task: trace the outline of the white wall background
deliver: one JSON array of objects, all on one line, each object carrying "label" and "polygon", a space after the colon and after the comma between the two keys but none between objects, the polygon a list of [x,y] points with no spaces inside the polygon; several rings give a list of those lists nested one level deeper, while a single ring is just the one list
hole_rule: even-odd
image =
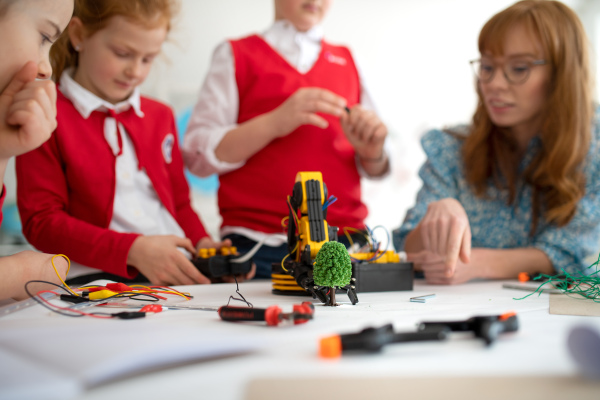
[{"label": "white wall background", "polygon": [[[349,45],[361,67],[377,103],[380,115],[388,126],[394,150],[395,165],[391,176],[379,182],[364,182],[364,197],[370,209],[369,226],[382,225],[391,230],[400,224],[408,207],[413,204],[420,182],[416,174],[424,158],[417,139],[429,128],[468,122],[476,102],[473,80],[468,60],[478,57],[476,42],[479,30],[492,15],[515,2],[508,0],[336,0],[324,23],[325,35],[330,42]],[[273,0],[181,0],[182,8],[169,41],[164,47],[164,57],[158,60],[142,91],[171,104],[178,113],[193,105],[209,64],[212,51],[218,43],[228,38],[235,38],[266,29],[272,23],[274,14]],[[564,0],[582,16],[591,40],[600,43],[600,19],[600,0]],[[213,233],[217,231],[218,220],[214,197],[196,194],[195,203],[203,219]]]}]

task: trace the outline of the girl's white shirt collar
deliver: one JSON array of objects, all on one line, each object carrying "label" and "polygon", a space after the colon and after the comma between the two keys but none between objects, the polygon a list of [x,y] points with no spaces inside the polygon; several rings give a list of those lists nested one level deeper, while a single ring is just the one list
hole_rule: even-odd
[{"label": "girl's white shirt collar", "polygon": [[72,78],[73,69],[71,67],[61,75],[59,87],[60,91],[72,102],[74,106],[84,119],[88,118],[92,112],[97,110],[104,112],[111,109],[118,113],[125,111],[132,107],[138,117],[143,118],[144,114],[141,109],[141,102],[139,89],[136,87],[129,98],[116,104],[112,104],[100,98],[83,87]]}]

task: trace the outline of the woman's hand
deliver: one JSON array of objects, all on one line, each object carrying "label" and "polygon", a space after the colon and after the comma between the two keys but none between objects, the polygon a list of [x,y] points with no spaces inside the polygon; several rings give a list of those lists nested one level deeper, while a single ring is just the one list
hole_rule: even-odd
[{"label": "woman's hand", "polygon": [[446,198],[429,204],[427,211],[419,225],[419,232],[423,250],[441,258],[443,260],[444,272],[448,278],[453,276],[459,259],[464,263],[468,263],[470,259],[471,249],[471,233],[470,226],[467,215],[463,207],[456,199],[450,198]]},{"label": "woman's hand", "polygon": [[444,258],[438,255],[425,250],[418,253],[413,253],[407,254],[407,260],[413,262],[419,266],[419,269],[423,271],[427,284],[436,284],[451,285],[464,283],[476,278],[482,277],[482,270],[473,259],[466,263],[461,260],[457,260],[454,270],[451,276],[447,276],[447,267]]}]

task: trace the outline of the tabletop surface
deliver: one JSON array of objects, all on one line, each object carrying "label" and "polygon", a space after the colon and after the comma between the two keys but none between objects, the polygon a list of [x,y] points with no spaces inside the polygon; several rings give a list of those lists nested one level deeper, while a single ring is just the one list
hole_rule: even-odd
[{"label": "tabletop surface", "polygon": [[[567,348],[567,337],[574,326],[586,325],[600,331],[600,318],[549,314],[549,294],[533,295],[518,301],[528,292],[502,288],[502,281],[473,282],[458,286],[431,286],[417,279],[413,291],[369,293],[359,293],[359,304],[351,305],[344,294],[337,294],[338,307],[326,307],[307,297],[272,295],[269,281],[256,281],[240,284],[240,292],[256,307],[265,308],[275,304],[290,312],[293,305],[310,299],[315,305],[314,319],[305,324],[270,327],[260,323],[232,323],[221,321],[215,311],[169,310],[137,320],[101,320],[89,318],[70,318],[56,315],[37,305],[0,317],[0,398],[31,398],[39,390],[48,398],[106,399],[115,395],[149,399],[202,393],[199,398],[238,399],[265,397],[256,393],[286,381],[297,393],[306,394],[305,388],[320,382],[351,382],[352,394],[382,378],[401,382],[427,379],[450,380],[455,384],[461,380],[511,378],[542,379],[546,384],[564,379],[579,379],[578,369]],[[447,341],[395,344],[386,346],[379,354],[348,354],[336,360],[321,359],[318,355],[319,338],[335,334],[352,333],[366,327],[376,327],[392,323],[396,331],[414,331],[419,321],[462,320],[473,316],[502,314],[510,311],[517,312],[520,325],[519,332],[502,334],[494,344],[488,347],[468,333],[453,333]],[[223,306],[235,292],[235,284],[177,287],[195,296],[189,303],[211,307]],[[425,303],[409,302],[410,297],[428,294],[437,295]],[[595,381],[589,390],[600,390]],[[386,384],[380,381],[378,386],[382,391]],[[299,390],[293,382],[302,383]],[[148,367],[139,368],[145,361]]]}]

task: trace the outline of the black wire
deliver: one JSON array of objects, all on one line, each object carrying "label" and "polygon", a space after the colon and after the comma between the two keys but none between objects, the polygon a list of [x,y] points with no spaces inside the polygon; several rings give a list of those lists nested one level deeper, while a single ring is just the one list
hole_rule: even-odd
[{"label": "black wire", "polygon": [[[63,286],[48,281],[38,280],[32,280],[25,283],[24,288],[29,297],[30,297],[47,309],[58,314],[70,317],[83,317],[84,315],[74,310],[70,311],[67,311],[54,308],[47,304],[29,291],[28,285],[32,283],[39,283],[51,285],[63,290],[69,294],[73,294]],[[139,301],[158,302],[159,298],[149,293],[122,292],[102,299],[92,300],[87,299],[89,303],[103,303],[112,298],[120,298],[124,297]],[[94,312],[92,313],[85,313],[90,315],[107,316],[111,316],[114,314],[101,312]],[[151,297],[151,299],[141,299],[136,297],[143,296]]]},{"label": "black wire", "polygon": [[[123,292],[122,292],[103,299],[93,300],[95,302],[100,302],[104,301],[108,299],[123,297],[138,301],[155,302],[157,302],[161,300],[156,296],[150,293]],[[137,298],[140,296],[143,296],[150,297],[150,299]]]},{"label": "black wire", "polygon": [[33,283],[41,283],[48,284],[54,286],[63,290],[69,294],[72,294],[72,292],[71,292],[63,286],[52,282],[40,280],[32,280],[25,283],[25,289],[28,294],[32,297],[28,291],[27,286],[28,284]]},{"label": "black wire", "polygon": [[36,297],[38,295],[32,295],[27,286],[32,283],[40,283],[53,285],[66,291],[70,294],[67,289],[59,285],[50,282],[38,280],[33,280],[25,283],[24,288],[27,294],[37,302],[43,306],[51,311],[65,316],[74,317],[83,317],[83,314],[76,313],[73,310],[72,313],[65,312],[62,310],[56,309],[51,307],[41,300]]},{"label": "black wire", "polygon": [[230,295],[227,305],[228,307],[231,301],[231,300],[243,302],[247,304],[249,308],[253,308],[253,304],[247,301],[244,296],[243,296],[239,290],[239,284],[235,275],[233,275],[236,285],[236,293],[242,298],[237,298],[232,295]]}]

